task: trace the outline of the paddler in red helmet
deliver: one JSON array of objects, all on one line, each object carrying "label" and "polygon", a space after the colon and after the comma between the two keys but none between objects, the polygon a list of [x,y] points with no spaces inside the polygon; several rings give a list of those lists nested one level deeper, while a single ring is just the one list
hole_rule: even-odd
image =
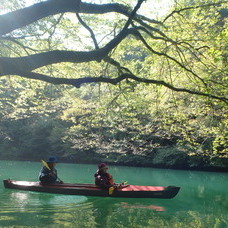
[{"label": "paddler in red helmet", "polygon": [[108,173],[107,172],[108,167],[107,167],[106,163],[101,163],[98,165],[98,169],[94,175],[95,179],[95,184],[103,189],[109,189],[110,187],[114,187],[114,181],[112,175]]}]

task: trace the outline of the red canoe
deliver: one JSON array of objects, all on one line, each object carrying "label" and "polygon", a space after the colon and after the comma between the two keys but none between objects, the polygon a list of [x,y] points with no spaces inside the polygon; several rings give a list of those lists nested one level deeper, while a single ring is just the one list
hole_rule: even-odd
[{"label": "red canoe", "polygon": [[165,187],[155,186],[148,186],[128,185],[124,185],[117,189],[112,192],[111,196],[108,191],[109,190],[104,190],[100,188],[93,184],[69,184],[67,183],[61,184],[43,185],[38,182],[19,181],[11,180],[3,180],[5,188],[9,188],[14,189],[31,191],[42,192],[60,194],[78,195],[91,196],[114,197],[137,198],[172,198],[176,196],[180,189],[180,187],[172,186]]}]

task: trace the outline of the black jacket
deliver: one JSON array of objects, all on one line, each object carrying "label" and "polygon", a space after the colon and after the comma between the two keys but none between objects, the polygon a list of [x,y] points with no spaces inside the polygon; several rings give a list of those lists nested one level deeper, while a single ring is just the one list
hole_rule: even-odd
[{"label": "black jacket", "polygon": [[41,170],[39,174],[39,179],[41,183],[46,184],[52,184],[56,183],[57,177],[57,171],[54,167],[52,170],[46,169],[48,168],[44,166]]},{"label": "black jacket", "polygon": [[100,187],[104,189],[110,189],[108,188],[114,185],[110,184],[110,179],[108,174],[101,171],[102,170],[96,170],[98,171],[94,174],[95,180],[95,184]]}]

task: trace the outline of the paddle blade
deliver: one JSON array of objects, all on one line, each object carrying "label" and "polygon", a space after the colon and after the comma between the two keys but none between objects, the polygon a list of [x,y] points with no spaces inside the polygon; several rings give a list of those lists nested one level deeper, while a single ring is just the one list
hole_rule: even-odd
[{"label": "paddle blade", "polygon": [[41,162],[47,169],[51,170],[47,163],[43,160],[41,160]]},{"label": "paddle blade", "polygon": [[109,195],[112,195],[115,188],[113,187],[109,187],[108,191]]}]

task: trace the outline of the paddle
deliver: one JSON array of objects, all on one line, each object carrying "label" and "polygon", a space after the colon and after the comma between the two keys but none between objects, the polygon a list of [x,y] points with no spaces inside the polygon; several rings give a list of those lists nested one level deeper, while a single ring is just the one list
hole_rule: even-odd
[{"label": "paddle", "polygon": [[114,183],[114,181],[112,175],[110,173],[106,173],[109,179],[110,184],[114,185],[110,187],[109,187],[108,191],[109,195],[112,195],[114,190],[119,188],[123,185],[126,185],[128,183],[126,181],[121,183],[122,184],[118,184]]},{"label": "paddle", "polygon": [[121,183],[119,184],[115,184],[114,182],[114,185],[110,187],[109,187],[108,191],[109,195],[112,195],[114,190],[117,189],[121,188],[122,186],[127,184],[127,181]]},{"label": "paddle", "polygon": [[51,169],[48,165],[47,162],[46,162],[43,160],[41,160],[41,163],[49,170],[54,174],[61,183],[63,183],[63,182]]}]

